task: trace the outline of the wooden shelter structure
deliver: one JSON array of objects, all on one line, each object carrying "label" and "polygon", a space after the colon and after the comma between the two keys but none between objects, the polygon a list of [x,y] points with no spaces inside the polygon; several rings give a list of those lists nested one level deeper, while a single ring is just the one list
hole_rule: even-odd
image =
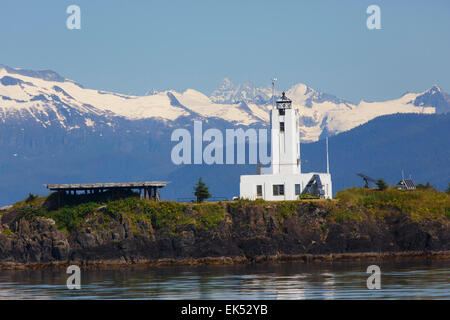
[{"label": "wooden shelter structure", "polygon": [[98,194],[106,192],[117,193],[123,190],[128,191],[138,190],[141,199],[147,199],[157,201],[161,200],[159,189],[164,187],[169,183],[165,181],[146,181],[142,182],[130,182],[108,183],[93,183],[71,184],[46,184],[47,189],[58,192],[58,207],[60,204],[61,195],[77,195],[77,192],[84,192],[84,194]]}]

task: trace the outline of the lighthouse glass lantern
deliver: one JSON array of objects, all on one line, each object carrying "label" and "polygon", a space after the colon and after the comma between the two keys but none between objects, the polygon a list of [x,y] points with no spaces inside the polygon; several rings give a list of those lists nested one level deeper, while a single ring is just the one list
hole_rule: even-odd
[{"label": "lighthouse glass lantern", "polygon": [[284,91],[282,94],[282,97],[278,100],[277,101],[277,109],[291,109],[291,107],[292,101],[288,98],[286,96]]}]

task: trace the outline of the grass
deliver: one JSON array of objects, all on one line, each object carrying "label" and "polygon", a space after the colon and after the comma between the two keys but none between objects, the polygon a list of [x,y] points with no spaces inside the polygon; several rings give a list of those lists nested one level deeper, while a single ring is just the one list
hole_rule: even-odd
[{"label": "grass", "polygon": [[65,205],[61,208],[54,210],[55,197],[51,195],[47,197],[37,197],[30,200],[17,203],[12,207],[20,217],[31,218],[40,216],[53,219],[59,229],[70,233],[82,228],[91,227],[94,232],[104,231],[113,228],[115,221],[128,222],[132,230],[139,233],[139,226],[151,224],[153,229],[163,229],[170,233],[175,234],[180,226],[192,225],[198,228],[206,230],[217,226],[219,222],[225,218],[224,204],[220,203],[187,204],[168,201],[157,202],[146,200],[133,196],[110,201],[80,203]]},{"label": "grass", "polygon": [[311,212],[316,208],[320,209],[326,221],[342,223],[361,221],[365,217],[371,216],[377,219],[384,219],[386,214],[394,212],[407,215],[414,221],[420,221],[424,218],[443,221],[450,218],[450,194],[437,191],[433,189],[427,189],[411,191],[401,191],[394,188],[389,188],[383,191],[360,188],[353,188],[338,192],[335,200],[307,200],[285,201],[241,200],[229,202],[200,203],[196,204],[167,201],[156,202],[142,199],[135,195],[124,195],[124,198],[111,200],[104,196],[100,198],[90,197],[80,198],[72,197],[68,203],[61,208],[55,208],[56,199],[54,194],[44,197],[32,195],[25,200],[14,204],[11,210],[15,210],[19,217],[31,218],[40,216],[53,219],[60,230],[70,233],[88,227],[94,232],[111,230],[119,224],[128,223],[132,231],[139,234],[150,228],[177,235],[181,227],[191,226],[197,229],[206,230],[217,228],[220,222],[230,219],[230,214],[235,213],[239,214],[248,208],[258,208],[264,212],[274,211],[280,223],[293,215],[300,215],[303,210]]},{"label": "grass", "polygon": [[419,221],[425,218],[434,219],[446,219],[450,218],[450,194],[431,189],[404,191],[392,187],[382,191],[372,189],[358,188],[347,189],[337,193],[336,198],[341,208],[342,206],[363,209],[367,212],[371,212],[380,216],[381,212],[389,208],[394,209],[403,214],[407,214],[415,221]]}]

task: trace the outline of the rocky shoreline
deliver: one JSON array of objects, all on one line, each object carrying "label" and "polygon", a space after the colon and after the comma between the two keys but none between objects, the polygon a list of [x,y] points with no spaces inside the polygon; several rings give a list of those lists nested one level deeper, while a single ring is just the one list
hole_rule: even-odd
[{"label": "rocky shoreline", "polygon": [[372,263],[386,261],[419,260],[433,261],[434,260],[450,260],[450,250],[448,251],[433,251],[429,252],[425,251],[389,252],[381,253],[372,252],[329,254],[280,255],[264,256],[258,256],[251,260],[245,257],[208,257],[200,258],[162,259],[135,261],[130,262],[121,260],[100,260],[85,262],[87,261],[57,261],[41,263],[29,263],[5,262],[0,262],[0,270],[30,270],[53,269],[51,270],[65,269],[71,265],[76,265],[86,270],[105,270],[121,268],[178,266],[210,266],[233,265],[242,265],[260,263],[278,264],[281,263],[352,263],[357,262]]},{"label": "rocky shoreline", "polygon": [[203,265],[298,262],[303,263],[413,258],[428,259],[450,259],[450,223],[448,194],[436,193],[429,203],[424,203],[425,211],[417,206],[417,196],[411,197],[415,202],[399,198],[388,202],[383,197],[383,202],[323,201],[302,201],[280,202],[248,201],[196,204],[183,204],[171,202],[154,202],[134,198],[106,203],[79,204],[59,210],[53,209],[46,198],[16,204],[0,213],[0,269],[17,269],[58,268],[74,264],[87,268],[127,267],[141,265],[155,266],[164,265]]}]

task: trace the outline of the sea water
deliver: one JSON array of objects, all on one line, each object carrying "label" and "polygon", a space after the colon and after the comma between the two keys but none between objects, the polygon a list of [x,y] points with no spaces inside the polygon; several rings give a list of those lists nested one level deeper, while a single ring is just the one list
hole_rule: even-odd
[{"label": "sea water", "polygon": [[[110,270],[81,270],[81,290],[69,290],[66,285],[69,275],[66,270],[0,271],[0,299],[186,299],[373,299],[450,299],[450,261],[401,260],[394,262],[373,262],[312,264],[296,263],[229,266],[175,267],[148,267],[118,268]],[[381,271],[381,289],[367,289],[367,266],[377,264]]]}]

